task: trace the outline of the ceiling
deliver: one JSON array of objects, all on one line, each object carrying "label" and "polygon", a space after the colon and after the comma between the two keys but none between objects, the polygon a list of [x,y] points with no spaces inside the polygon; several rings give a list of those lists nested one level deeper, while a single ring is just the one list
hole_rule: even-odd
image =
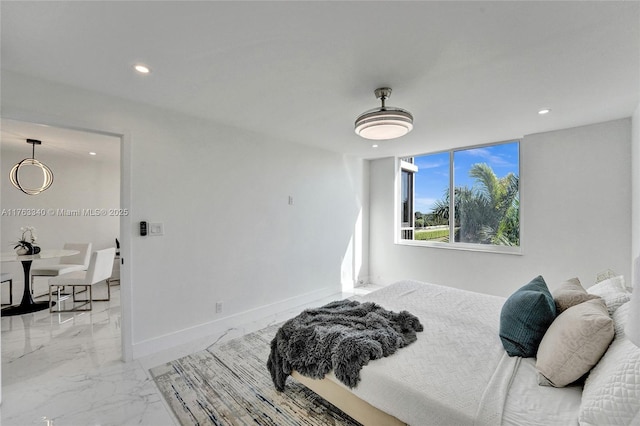
[{"label": "ceiling", "polygon": [[[98,133],[43,125],[7,119],[3,118],[0,122],[0,138],[2,145],[2,149],[20,153],[23,158],[32,158],[32,145],[27,143],[27,139],[41,140],[42,144],[35,147],[35,158],[46,163],[46,159],[51,155],[56,155],[73,158],[77,160],[116,163],[120,162],[120,138]],[[90,151],[96,155],[89,155]]]},{"label": "ceiling", "polygon": [[[640,99],[640,1],[617,2],[439,2],[363,1],[335,2],[223,2],[205,1],[51,2],[1,2],[1,68],[120,97],[246,129],[275,138],[369,158],[425,153],[449,148],[512,139],[528,134],[631,116]],[[378,148],[353,133],[353,122],[359,113],[379,105],[372,91],[383,85],[394,89],[387,104],[409,110],[415,116],[414,131],[401,139],[380,142]],[[135,73],[131,67],[141,61],[153,69],[147,77]],[[543,117],[536,112],[545,106],[553,111]]]}]

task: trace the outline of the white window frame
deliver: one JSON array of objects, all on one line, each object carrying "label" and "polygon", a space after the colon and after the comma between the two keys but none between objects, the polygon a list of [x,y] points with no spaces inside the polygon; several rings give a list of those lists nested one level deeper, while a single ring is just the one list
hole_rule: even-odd
[{"label": "white window frame", "polygon": [[[412,236],[415,229],[415,174],[418,170],[414,164],[399,159],[400,164],[399,173],[400,188],[399,193],[399,212],[400,232],[399,237],[401,240],[404,232],[411,232]],[[402,220],[404,219],[402,202],[403,196],[403,173],[405,172],[409,173],[410,178],[409,203],[411,211],[409,215],[410,222],[408,224]]]},{"label": "white window frame", "polygon": [[[523,211],[521,203],[519,211],[520,242],[519,246],[510,246],[456,242],[442,242],[423,240],[409,240],[401,238],[403,229],[401,221],[402,214],[401,197],[402,171],[409,165],[413,167],[413,171],[418,171],[416,166],[401,159],[443,153],[449,153],[449,189],[454,188],[454,165],[453,158],[455,152],[504,144],[518,141],[519,147],[518,152],[519,196],[522,201],[522,184],[521,137],[498,142],[474,145],[413,155],[407,155],[400,157],[395,157],[395,192],[394,203],[395,207],[394,230],[394,243],[398,245],[436,248],[443,249],[518,255],[523,255]],[[450,235],[454,235],[455,221],[449,220],[449,227]],[[450,196],[450,212],[454,211],[455,198]],[[415,196],[415,182],[413,187]],[[412,214],[415,216],[415,210]],[[415,225],[415,217],[413,219]]]}]

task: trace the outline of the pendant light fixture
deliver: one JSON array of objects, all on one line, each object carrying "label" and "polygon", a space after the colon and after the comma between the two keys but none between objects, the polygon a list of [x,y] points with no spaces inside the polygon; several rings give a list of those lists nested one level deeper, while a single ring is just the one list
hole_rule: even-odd
[{"label": "pendant light fixture", "polygon": [[[53,181],[53,174],[49,167],[35,159],[35,145],[40,145],[43,143],[39,140],[31,139],[27,139],[26,142],[32,145],[32,158],[27,158],[22,160],[13,167],[10,173],[10,178],[11,182],[16,188],[29,195],[37,195],[49,188]],[[25,170],[28,166],[39,168],[43,176],[43,182],[41,186],[31,188],[26,186],[20,182],[20,176],[21,170]]]},{"label": "pendant light fixture", "polygon": [[403,136],[408,133],[413,129],[413,117],[411,113],[403,109],[399,108],[386,106],[385,102],[390,96],[392,89],[385,86],[385,88],[379,88],[374,91],[376,98],[381,99],[381,107],[369,110],[358,116],[355,122],[355,132],[363,138],[375,140],[381,140],[394,139]]}]

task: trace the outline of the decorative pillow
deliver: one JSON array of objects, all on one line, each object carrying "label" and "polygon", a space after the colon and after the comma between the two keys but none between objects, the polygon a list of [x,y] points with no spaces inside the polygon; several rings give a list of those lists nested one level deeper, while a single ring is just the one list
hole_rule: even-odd
[{"label": "decorative pillow", "polygon": [[609,315],[604,301],[598,298],[584,302],[569,308],[557,317],[548,329],[538,348],[536,367],[539,373],[539,384],[548,386],[563,387],[577,380],[589,371],[600,359],[606,351],[614,337],[614,322]]},{"label": "decorative pillow", "polygon": [[554,300],[542,276],[538,276],[524,286],[519,289],[508,298],[502,308],[500,320],[500,330],[499,334],[503,345],[509,356],[535,357],[539,345],[547,329],[556,316],[556,309]]},{"label": "decorative pillow", "polygon": [[564,282],[555,290],[552,293],[556,306],[556,310],[558,315],[570,307],[577,305],[588,300],[599,298],[597,295],[588,293],[582,286],[578,278],[573,278]]},{"label": "decorative pillow", "polygon": [[589,426],[594,425],[626,425],[639,424],[640,420],[640,348],[634,345],[624,336],[624,326],[630,305],[627,303],[616,310],[614,317],[616,332],[616,336],[613,342],[603,357],[590,373],[585,383],[582,395],[582,400],[579,415],[579,421],[581,425]]},{"label": "decorative pillow", "polygon": [[609,314],[611,317],[618,307],[630,300],[631,294],[626,287],[624,277],[621,275],[606,279],[588,288],[586,292],[599,296],[603,298],[606,304]]}]

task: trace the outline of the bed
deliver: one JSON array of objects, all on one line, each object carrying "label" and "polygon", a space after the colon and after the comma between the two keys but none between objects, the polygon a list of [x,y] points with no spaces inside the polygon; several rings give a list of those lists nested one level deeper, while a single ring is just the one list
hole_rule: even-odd
[{"label": "bed", "polygon": [[[355,299],[361,302],[373,302],[393,311],[405,310],[417,316],[424,326],[416,341],[389,356],[370,361],[360,372],[360,380],[354,388],[344,385],[331,371],[321,380],[303,376],[296,371],[290,371],[291,376],[365,425],[565,425],[640,424],[640,349],[625,339],[624,325],[630,309],[630,291],[618,277],[611,277],[593,287],[593,293],[579,301],[581,307],[601,303],[610,324],[602,327],[611,337],[605,346],[596,366],[589,367],[590,374],[569,383],[551,386],[548,379],[542,376],[540,362],[534,357],[509,356],[502,341],[504,310],[513,297],[504,298],[414,281],[402,281]],[[550,363],[576,365],[585,360],[565,357],[554,353]],[[560,344],[544,335],[541,347],[554,348],[568,340],[565,334]],[[566,379],[565,371],[548,375],[551,381]],[[538,384],[545,381],[546,387]]]}]

